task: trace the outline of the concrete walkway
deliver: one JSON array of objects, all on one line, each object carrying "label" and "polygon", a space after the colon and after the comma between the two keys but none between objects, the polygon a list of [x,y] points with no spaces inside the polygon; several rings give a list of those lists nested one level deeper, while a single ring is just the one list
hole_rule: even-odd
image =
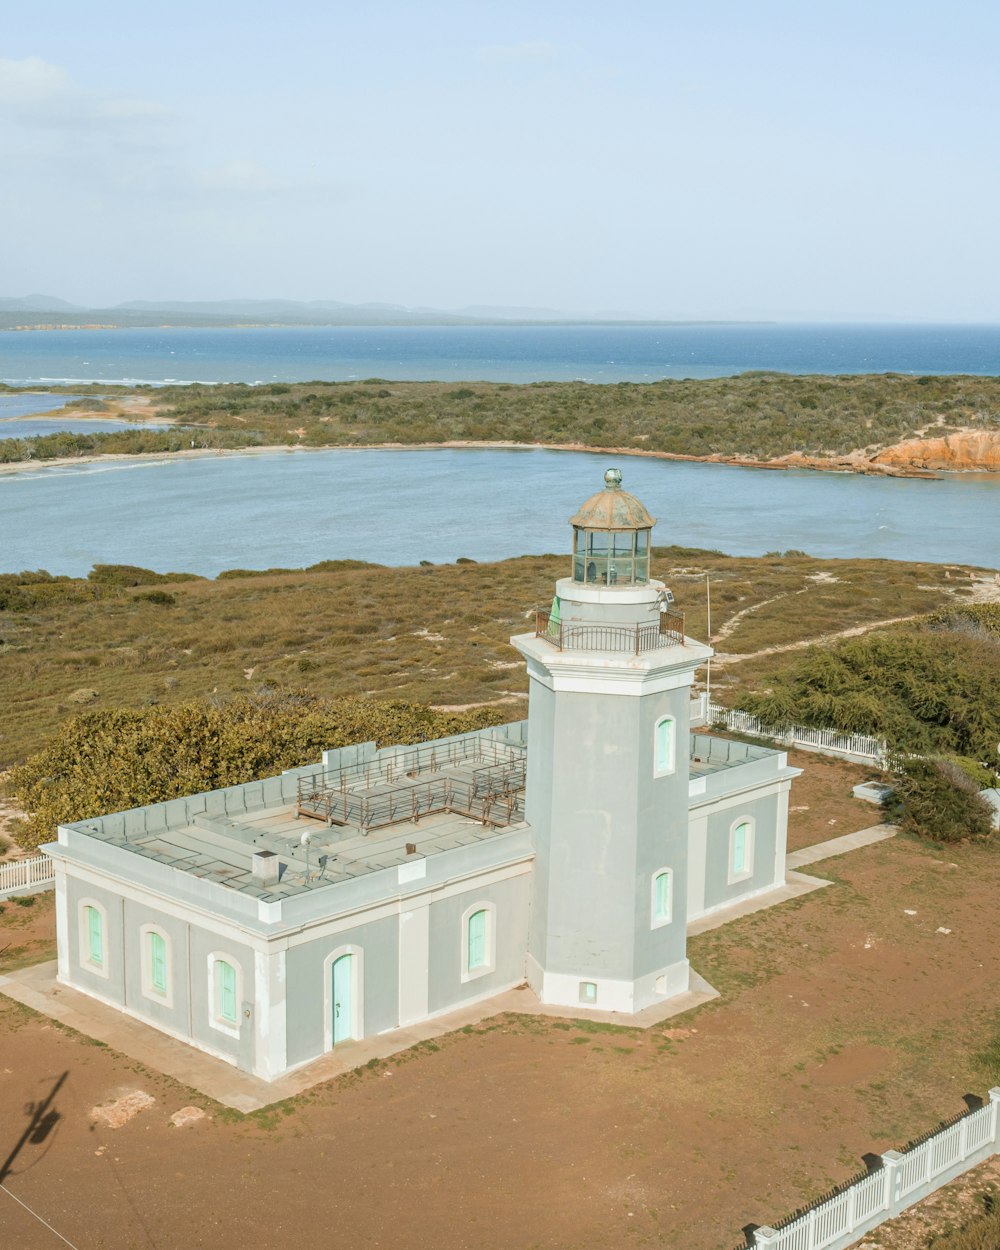
[{"label": "concrete walkway", "polygon": [[[506,1012],[591,1021],[643,1029],[680,1015],[719,996],[692,968],[691,987],[686,993],[634,1015],[543,1005],[527,985],[391,1033],[341,1045],[329,1053],[272,1083],[240,1070],[80,992],[56,982],[56,964],[54,960],[0,976],[1,993],[227,1106],[246,1114],[291,1097],[362,1066]],[[687,930],[692,936],[832,884],[794,870],[799,867],[881,841],[895,834],[895,826],[880,825],[788,854],[786,885],[692,921]]]},{"label": "concrete walkway", "polygon": [[891,838],[898,832],[897,827],[890,824],[879,824],[857,832],[848,834],[789,853],[786,858],[786,868],[795,869]]},{"label": "concrete walkway", "polygon": [[718,993],[692,970],[690,991],[633,1016],[542,1005],[527,986],[508,991],[478,1003],[384,1035],[344,1044],[292,1073],[270,1082],[243,1071],[56,981],[56,962],[51,960],[0,977],[0,993],[70,1027],[228,1107],[248,1113],[296,1095],[357,1068],[505,1012],[582,1019],[644,1029],[718,997]]},{"label": "concrete walkway", "polygon": [[896,826],[882,824],[845,835],[789,853],[786,858],[786,882],[784,886],[716,910],[689,923],[687,931],[689,937],[717,928],[733,920],[768,908],[832,884],[829,880],[809,876],[795,870],[804,866],[873,844],[894,836],[897,831]]}]

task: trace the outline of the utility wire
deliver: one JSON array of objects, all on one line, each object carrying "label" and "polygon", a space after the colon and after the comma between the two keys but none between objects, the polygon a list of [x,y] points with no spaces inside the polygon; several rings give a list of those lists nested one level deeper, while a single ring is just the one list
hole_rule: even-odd
[{"label": "utility wire", "polygon": [[24,1202],[10,1191],[6,1186],[0,1183],[0,1189],[4,1192],[22,1207],[31,1215],[41,1223],[63,1242],[73,1250],[78,1250],[78,1248]]}]

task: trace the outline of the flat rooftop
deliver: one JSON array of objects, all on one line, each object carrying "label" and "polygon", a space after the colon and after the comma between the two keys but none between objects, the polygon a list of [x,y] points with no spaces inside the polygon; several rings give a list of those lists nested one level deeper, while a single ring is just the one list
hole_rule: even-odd
[{"label": "flat rooftop", "polygon": [[[410,747],[400,746],[377,750],[372,742],[325,753],[323,765],[296,769],[273,778],[75,823],[70,827],[92,838],[260,900],[275,901],[493,839],[514,829],[525,828],[524,797],[527,749],[523,722]],[[768,772],[781,766],[782,752],[694,732],[690,738],[690,776],[726,775],[741,767]],[[254,857],[263,851],[278,868],[278,880],[263,878]]]},{"label": "flat rooftop", "polygon": [[779,757],[783,753],[773,748],[721,738],[708,734],[692,733],[690,741],[690,777],[702,777],[755,762]]},{"label": "flat rooftop", "polygon": [[[198,817],[189,825],[143,838],[129,838],[127,848],[186,872],[260,898],[277,899],[475,843],[507,831],[512,825],[498,828],[461,815],[444,812],[428,814],[417,822],[405,821],[364,833],[356,829],[332,828],[297,814],[295,803],[276,809],[250,814],[237,821]],[[279,882],[264,885],[252,875],[253,852],[264,850],[275,852],[282,866]],[[309,836],[308,853],[301,840],[304,834]]]},{"label": "flat rooftop", "polygon": [[[80,821],[71,827],[89,836],[255,898],[273,901],[487,840],[525,825],[523,811],[526,752],[524,744],[469,734],[456,740],[361,754],[345,761],[339,751],[333,767],[299,769],[282,777],[95,820]],[[255,873],[254,855],[269,851],[277,862],[278,880],[266,881]],[[275,786],[280,802],[269,802],[267,786]],[[204,802],[222,795],[223,803]]]}]

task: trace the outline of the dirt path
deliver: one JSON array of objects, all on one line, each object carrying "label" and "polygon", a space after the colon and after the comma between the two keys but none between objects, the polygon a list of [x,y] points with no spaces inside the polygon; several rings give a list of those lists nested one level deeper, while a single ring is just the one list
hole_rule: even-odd
[{"label": "dirt path", "polygon": [[[760,657],[803,650],[813,646],[824,646],[843,639],[860,636],[868,632],[920,619],[927,613],[917,613],[866,623],[812,638],[776,645],[745,653],[717,652],[712,661],[713,669],[720,669]],[[962,604],[1000,603],[1000,573],[993,577],[977,577],[971,592],[958,601]],[[781,595],[746,608],[727,620],[715,635],[713,642],[717,643],[732,635],[742,620],[757,611],[790,595]],[[789,593],[792,595],[806,593],[808,587]]]},{"label": "dirt path", "polygon": [[817,637],[764,648],[754,652],[742,653],[716,653],[712,660],[713,668],[719,669],[749,660],[775,654],[806,649],[813,646],[824,645],[843,639],[862,635],[871,631],[917,619],[925,614],[919,613],[867,623]]}]

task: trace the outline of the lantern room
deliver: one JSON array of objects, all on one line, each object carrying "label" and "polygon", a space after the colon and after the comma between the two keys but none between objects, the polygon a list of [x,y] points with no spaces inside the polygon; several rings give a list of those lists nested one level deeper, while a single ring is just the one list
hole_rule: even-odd
[{"label": "lantern room", "polygon": [[622,473],[616,468],[610,468],[604,475],[605,487],[586,501],[570,521],[574,531],[573,582],[622,587],[648,584],[649,577],[650,533],[656,522],[639,500],[621,489]]}]

